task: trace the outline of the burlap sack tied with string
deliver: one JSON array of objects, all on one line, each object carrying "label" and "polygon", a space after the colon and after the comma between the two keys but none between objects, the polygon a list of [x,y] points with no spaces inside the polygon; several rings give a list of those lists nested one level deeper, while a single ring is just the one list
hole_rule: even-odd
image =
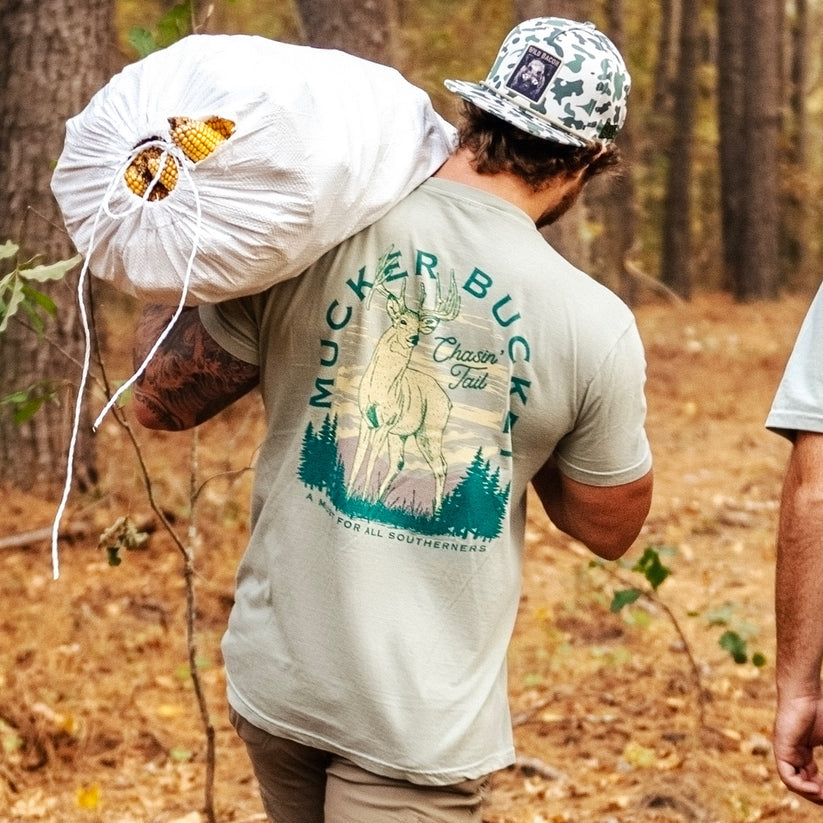
[{"label": "burlap sack tied with string", "polygon": [[[247,35],[192,35],[131,65],[112,78],[67,125],[65,144],[51,183],[69,233],[93,275],[148,302],[213,302],[258,292],[279,281],[297,275],[329,249],[371,223],[438,168],[453,147],[454,129],[435,113],[427,94],[407,81],[395,70],[337,51],[298,46]],[[173,137],[173,126],[183,119],[221,124],[219,142],[204,159],[192,161]],[[149,191],[137,194],[127,181],[141,162]]]}]

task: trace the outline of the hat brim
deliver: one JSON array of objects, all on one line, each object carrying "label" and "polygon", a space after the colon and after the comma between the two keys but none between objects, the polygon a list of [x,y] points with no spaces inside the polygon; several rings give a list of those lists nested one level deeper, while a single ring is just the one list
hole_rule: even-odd
[{"label": "hat brim", "polygon": [[447,89],[489,113],[520,129],[541,138],[565,145],[583,147],[589,142],[568,131],[550,124],[498,94],[483,84],[456,80],[447,80],[443,83]]}]

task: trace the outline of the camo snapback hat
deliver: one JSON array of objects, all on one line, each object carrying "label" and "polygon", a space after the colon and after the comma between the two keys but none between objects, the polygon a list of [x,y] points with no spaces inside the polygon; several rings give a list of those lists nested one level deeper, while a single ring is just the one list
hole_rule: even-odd
[{"label": "camo snapback hat", "polygon": [[480,83],[446,79],[445,87],[489,113],[531,134],[566,145],[582,146],[592,141],[611,141],[624,123],[631,79],[623,59],[611,41],[590,23],[583,23],[556,17],[547,17],[523,21],[511,31],[501,46],[496,59],[486,79]]}]

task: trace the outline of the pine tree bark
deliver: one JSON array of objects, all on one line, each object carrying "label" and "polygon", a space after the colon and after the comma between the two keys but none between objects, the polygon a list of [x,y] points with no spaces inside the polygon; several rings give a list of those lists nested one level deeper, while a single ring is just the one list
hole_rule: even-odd
[{"label": "pine tree bark", "polygon": [[691,260],[692,252],[691,236],[692,204],[693,126],[697,99],[697,73],[699,58],[699,16],[700,0],[683,0],[681,8],[681,25],[679,37],[679,62],[675,87],[672,139],[670,143],[669,162],[664,212],[661,264],[661,281],[686,300],[691,296],[692,284]]},{"label": "pine tree bark", "polygon": [[795,11],[790,30],[789,81],[787,90],[789,122],[784,132],[786,136],[786,165],[789,184],[785,188],[781,235],[785,238],[782,251],[787,267],[786,286],[799,287],[819,282],[819,275],[809,252],[811,227],[810,192],[807,163],[809,159],[808,110],[809,76],[809,35],[810,19],[808,0],[794,0]]},{"label": "pine tree bark", "polygon": [[728,287],[738,301],[774,298],[777,294],[780,277],[780,236],[779,146],[781,127],[781,51],[784,10],[782,0],[764,0],[755,4],[744,0],[718,0],[719,43],[719,108],[724,261],[728,275]]},{"label": "pine tree bark", "polygon": [[746,140],[744,114],[745,59],[744,42],[746,7],[744,0],[718,0],[717,14],[718,38],[718,103],[721,217],[723,256],[723,288],[732,291],[744,239],[743,204],[745,193],[745,168]]},{"label": "pine tree bark", "polygon": [[307,45],[323,48],[335,48],[380,63],[402,69],[403,59],[396,34],[399,18],[398,0],[295,0],[302,24],[304,39]]},{"label": "pine tree bark", "polygon": [[[50,189],[52,168],[62,148],[66,119],[79,111],[110,75],[108,57],[114,39],[111,0],[4,0],[0,8],[0,76],[5,79],[0,91],[0,190],[5,193],[0,205],[0,242],[10,239],[20,244],[22,260],[41,253],[46,263],[71,256],[74,252]],[[75,293],[77,271],[63,282],[42,287],[58,305],[57,321],[49,324],[44,341],[19,321],[12,321],[0,340],[0,397],[37,384],[55,387],[55,402],[48,402],[28,423],[16,425],[9,404],[0,404],[0,482],[51,495],[61,488],[84,346]],[[81,482],[92,483],[96,477],[94,449],[86,413],[77,452],[76,473]]]},{"label": "pine tree bark", "polygon": [[[628,118],[616,140],[621,152],[623,167],[616,180],[610,181],[602,205],[606,229],[602,245],[605,269],[615,272],[616,280],[614,288],[624,301],[631,305],[637,303],[639,290],[636,279],[631,275],[628,266],[636,242],[637,212],[637,203],[633,172],[635,157],[635,145],[632,113],[632,100],[630,94]],[[625,55],[627,46],[624,28],[625,20],[624,0],[607,0],[606,7],[610,37],[620,52]]]},{"label": "pine tree bark", "polygon": [[517,22],[538,17],[551,16],[583,21],[590,19],[591,9],[591,0],[515,0],[514,5]]},{"label": "pine tree bark", "polygon": [[675,82],[679,57],[679,34],[682,16],[682,0],[663,0],[660,4],[660,27],[658,39],[658,53],[654,68],[653,89],[653,110],[659,113],[667,115],[671,113],[672,105],[672,88]]},{"label": "pine tree bark", "polygon": [[783,4],[780,0],[763,0],[754,4],[746,2],[745,39],[746,69],[743,95],[746,150],[744,159],[743,240],[739,267],[735,269],[734,294],[738,301],[776,298],[780,279],[779,230],[780,219],[779,166],[779,145],[781,126],[781,61],[779,52],[775,57],[775,43],[779,51],[782,40]]}]

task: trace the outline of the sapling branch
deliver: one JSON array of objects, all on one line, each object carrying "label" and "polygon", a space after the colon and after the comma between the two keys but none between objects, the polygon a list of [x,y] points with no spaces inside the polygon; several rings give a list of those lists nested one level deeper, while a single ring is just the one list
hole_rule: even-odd
[{"label": "sapling branch", "polygon": [[[215,731],[211,719],[197,663],[196,604],[194,561],[194,547],[197,534],[196,523],[198,444],[197,428],[193,430],[190,473],[190,512],[187,541],[183,541],[156,500],[153,482],[138,441],[131,426],[122,411],[115,406],[111,411],[114,418],[127,435],[133,447],[150,507],[181,554],[184,562],[183,572],[186,598],[186,638],[190,675],[206,740],[206,771],[204,787],[204,810],[209,823],[216,823],[214,803],[215,753]],[[95,332],[95,354],[100,372],[100,379],[108,399],[112,395],[99,345],[99,340]],[[91,327],[96,329],[94,322]]]},{"label": "sapling branch", "polygon": [[[700,669],[687,638],[677,617],[672,610],[657,594],[657,589],[671,572],[660,561],[658,553],[652,548],[647,548],[641,558],[632,569],[643,574],[650,586],[638,587],[633,580],[628,580],[614,565],[590,560],[590,562],[602,569],[624,588],[614,593],[610,611],[618,612],[625,606],[635,602],[642,597],[652,602],[666,615],[677,635],[688,661],[692,679],[697,697],[698,722],[701,729],[706,728],[705,705],[709,698],[709,694],[703,684]],[[562,547],[578,556],[584,556],[581,552],[575,551],[575,547],[564,543]]]}]

